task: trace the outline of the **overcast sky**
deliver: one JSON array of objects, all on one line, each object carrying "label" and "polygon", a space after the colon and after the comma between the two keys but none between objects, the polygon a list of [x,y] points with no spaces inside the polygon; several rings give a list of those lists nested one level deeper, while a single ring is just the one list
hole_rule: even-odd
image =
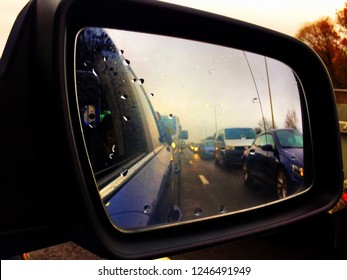
[{"label": "overcast sky", "polygon": [[[191,41],[152,35],[119,31],[108,31],[118,48],[124,51],[124,58],[130,61],[130,64],[138,78],[144,78],[143,86],[149,95],[155,110],[164,115],[172,114],[179,117],[183,129],[189,130],[189,141],[203,139],[214,134],[217,129],[229,127],[246,127],[257,128],[263,116],[270,122],[272,118],[271,109],[269,98],[271,93],[273,113],[277,127],[284,127],[284,123],[287,112],[294,110],[300,120],[300,105],[297,84],[293,73],[289,67],[278,61],[258,55],[244,52],[239,50]],[[301,123],[297,124],[301,129]]]},{"label": "overcast sky", "polygon": [[307,22],[312,22],[323,16],[328,16],[335,19],[336,10],[341,10],[344,6],[345,0],[166,0],[162,1],[191,7],[243,20],[285,33],[294,37],[300,27]]}]

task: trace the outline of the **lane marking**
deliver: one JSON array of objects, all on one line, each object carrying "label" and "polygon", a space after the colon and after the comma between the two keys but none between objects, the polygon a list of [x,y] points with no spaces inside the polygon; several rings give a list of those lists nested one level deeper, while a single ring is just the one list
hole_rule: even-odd
[{"label": "lane marking", "polygon": [[204,185],[208,185],[209,183],[209,182],[204,175],[198,175],[200,179]]}]

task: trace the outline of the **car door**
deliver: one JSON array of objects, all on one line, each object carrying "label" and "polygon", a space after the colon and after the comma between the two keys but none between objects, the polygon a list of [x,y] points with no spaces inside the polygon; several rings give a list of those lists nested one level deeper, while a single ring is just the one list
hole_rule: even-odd
[{"label": "car door", "polygon": [[270,183],[271,184],[273,183],[277,173],[278,159],[276,156],[276,148],[274,139],[272,134],[268,133],[266,134],[265,135],[265,140],[264,138],[265,143],[262,147],[263,152],[264,156],[263,163],[263,179]]},{"label": "car door", "polygon": [[265,151],[261,148],[266,144],[266,136],[267,135],[263,134],[258,136],[258,137],[254,142],[249,151],[248,160],[249,169],[250,169],[252,174],[253,174],[257,177],[263,179],[265,179],[264,173],[266,169],[267,159],[267,151]]},{"label": "car door", "polygon": [[[125,58],[109,38],[106,31],[100,28],[86,28],[79,34],[77,46],[77,93],[86,144],[91,165],[93,169],[104,205],[110,218],[116,226],[123,230],[138,228],[180,219],[180,213],[177,206],[176,185],[177,181],[173,169],[169,144],[164,142],[159,129],[159,122],[147,94],[130,66],[125,63]],[[99,43],[99,49],[93,49],[95,41]]]}]

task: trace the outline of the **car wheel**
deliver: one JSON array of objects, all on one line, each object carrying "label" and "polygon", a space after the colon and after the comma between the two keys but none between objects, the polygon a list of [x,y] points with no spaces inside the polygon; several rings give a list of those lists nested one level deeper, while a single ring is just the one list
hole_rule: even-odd
[{"label": "car wheel", "polygon": [[287,177],[285,171],[281,168],[278,170],[276,182],[276,186],[278,197],[279,199],[284,198],[288,196],[288,182]]},{"label": "car wheel", "polygon": [[243,170],[243,178],[246,185],[248,185],[253,184],[254,180],[254,177],[250,174],[246,161],[244,161],[243,164],[242,168]]}]

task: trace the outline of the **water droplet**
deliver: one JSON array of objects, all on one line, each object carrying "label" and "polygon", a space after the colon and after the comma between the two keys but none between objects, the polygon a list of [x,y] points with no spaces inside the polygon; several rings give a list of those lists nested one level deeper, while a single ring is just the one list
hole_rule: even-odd
[{"label": "water droplet", "polygon": [[121,97],[121,99],[125,100],[129,97],[125,94],[123,94]]},{"label": "water droplet", "polygon": [[124,115],[123,118],[127,123],[130,119],[130,117]]},{"label": "water droplet", "polygon": [[120,50],[121,54],[124,54],[124,50]]},{"label": "water droplet", "polygon": [[94,69],[92,69],[92,72],[97,78],[98,76]]},{"label": "water droplet", "polygon": [[139,84],[142,85],[144,84],[144,79],[142,78],[141,77],[138,81]]},{"label": "water droplet", "polygon": [[109,154],[109,157],[112,161],[114,154],[114,153],[110,153],[112,154]]},{"label": "water droplet", "polygon": [[151,212],[151,207],[149,205],[145,205],[143,211],[146,215],[147,214]]},{"label": "water droplet", "polygon": [[127,175],[128,171],[128,169],[124,168],[123,168],[120,173],[121,176],[124,177]]},{"label": "water droplet", "polygon": [[172,119],[174,115],[173,114],[169,114],[169,118]]},{"label": "water droplet", "polygon": [[227,212],[227,210],[225,206],[223,205],[222,205],[219,210],[220,213],[223,214]]},{"label": "water droplet", "polygon": [[202,210],[200,208],[196,208],[198,209],[195,209],[194,214],[196,216],[201,216],[202,214]]},{"label": "water droplet", "polygon": [[133,80],[132,78],[132,83],[134,83],[138,80],[135,78]]},{"label": "water droplet", "polygon": [[107,58],[105,57],[103,57],[103,59],[106,63],[107,62]]},{"label": "water droplet", "polygon": [[154,93],[150,93],[151,96],[154,96]]},{"label": "water droplet", "polygon": [[116,149],[116,145],[115,144],[111,147],[113,148],[111,149],[113,153],[114,153]]},{"label": "water droplet", "polygon": [[126,59],[124,61],[125,66],[126,65],[130,65],[130,61]]}]

